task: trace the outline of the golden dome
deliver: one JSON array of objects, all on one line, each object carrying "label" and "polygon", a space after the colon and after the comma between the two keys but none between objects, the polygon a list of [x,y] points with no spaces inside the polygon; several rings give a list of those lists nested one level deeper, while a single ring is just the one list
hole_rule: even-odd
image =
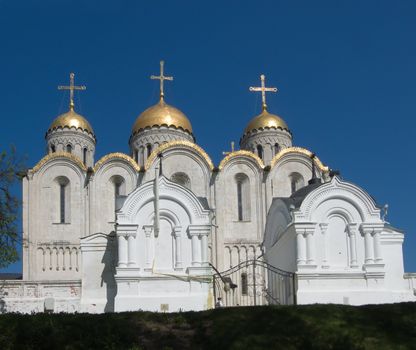
[{"label": "golden dome", "polygon": [[57,117],[51,124],[48,131],[60,128],[68,127],[69,128],[74,127],[77,129],[81,129],[86,131],[92,134],[94,134],[93,130],[91,126],[87,120],[82,116],[76,113],[72,107],[69,111]]},{"label": "golden dome", "polygon": [[251,120],[243,133],[246,134],[250,132],[250,131],[262,129],[275,128],[275,129],[279,128],[290,132],[290,131],[286,123],[283,119],[276,115],[269,113],[264,107],[262,113]]},{"label": "golden dome", "polygon": [[159,102],[155,105],[145,110],[136,120],[132,129],[132,133],[134,134],[143,129],[147,127],[160,126],[165,125],[169,127],[171,126],[182,129],[187,132],[192,133],[192,127],[190,122],[186,116],[182,112],[176,108],[165,103],[163,97],[162,97]]}]

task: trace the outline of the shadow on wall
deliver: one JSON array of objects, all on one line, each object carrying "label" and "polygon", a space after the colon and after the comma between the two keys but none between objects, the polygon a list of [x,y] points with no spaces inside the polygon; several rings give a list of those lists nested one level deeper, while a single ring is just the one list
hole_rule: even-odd
[{"label": "shadow on wall", "polygon": [[115,281],[115,272],[116,262],[118,261],[116,245],[116,236],[113,230],[108,236],[106,248],[101,262],[105,265],[101,276],[101,288],[105,283],[106,287],[107,302],[104,309],[104,312],[114,312],[114,303],[115,297],[117,293],[117,285]]}]

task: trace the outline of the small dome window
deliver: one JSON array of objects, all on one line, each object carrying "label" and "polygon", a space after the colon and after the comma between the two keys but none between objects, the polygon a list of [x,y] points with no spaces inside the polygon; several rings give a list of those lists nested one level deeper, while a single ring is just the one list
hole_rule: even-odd
[{"label": "small dome window", "polygon": [[146,147],[147,151],[147,158],[150,157],[152,151],[152,147],[149,143]]},{"label": "small dome window", "polygon": [[263,147],[261,145],[257,145],[257,153],[259,157],[259,158],[263,159]]}]

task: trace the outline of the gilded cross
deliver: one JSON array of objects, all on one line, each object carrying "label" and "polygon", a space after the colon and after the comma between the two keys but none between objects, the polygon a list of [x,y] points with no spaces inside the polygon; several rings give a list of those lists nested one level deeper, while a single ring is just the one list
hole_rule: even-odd
[{"label": "gilded cross", "polygon": [[151,75],[150,79],[155,80],[160,80],[160,98],[163,99],[164,97],[164,80],[173,81],[173,77],[171,76],[165,76],[164,73],[164,60],[160,61],[160,75],[158,76]]},{"label": "gilded cross", "polygon": [[68,86],[58,86],[58,90],[69,90],[70,92],[70,110],[74,110],[74,90],[86,90],[86,86],[76,86],[74,83],[74,79],[75,75],[74,73],[70,73],[70,85]]},{"label": "gilded cross", "polygon": [[234,146],[234,141],[232,141],[231,144],[231,152],[223,152],[223,155],[227,155],[234,152],[235,151]]},{"label": "gilded cross", "polygon": [[267,107],[266,100],[266,92],[277,92],[278,90],[277,88],[273,87],[274,88],[266,87],[265,86],[265,75],[262,74],[260,77],[261,79],[261,87],[250,87],[249,90],[252,91],[261,91],[262,95],[262,107],[264,111]]}]

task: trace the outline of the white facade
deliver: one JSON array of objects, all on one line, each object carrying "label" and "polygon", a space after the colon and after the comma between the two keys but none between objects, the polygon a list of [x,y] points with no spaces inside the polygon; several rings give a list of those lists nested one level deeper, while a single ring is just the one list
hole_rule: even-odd
[{"label": "white facade", "polygon": [[335,176],[330,182],[312,185],[303,188],[288,199],[275,199],[269,212],[265,235],[265,259],[271,264],[296,273],[297,279],[297,300],[298,304],[323,303],[339,303],[355,305],[377,303],[387,303],[416,300],[415,291],[411,286],[415,276],[404,274],[402,250],[404,234],[381,219],[380,210],[370,196],[356,185],[346,182]]},{"label": "white facade", "polygon": [[[48,154],[31,169],[23,181],[23,281],[4,282],[1,288],[5,311],[36,312],[44,310],[94,312],[142,310],[160,311],[201,310],[213,307],[210,263],[220,271],[224,271],[244,261],[263,257],[275,267],[297,273],[297,302],[302,303],[338,303],[359,304],[416,300],[414,293],[416,282],[413,274],[404,274],[402,248],[404,234],[381,219],[380,210],[369,195],[356,186],[329,175],[329,169],[307,149],[292,147],[290,131],[269,127],[248,132],[242,137],[241,150],[230,153],[216,167],[204,150],[194,143],[195,137],[186,130],[164,125],[151,125],[132,135],[130,140],[131,154],[111,153],[94,162],[95,136],[80,129],[57,128],[47,135]],[[160,152],[163,156],[162,176],[155,182]],[[320,184],[308,185],[313,173],[311,156]],[[64,146],[75,139],[74,152],[68,154]],[[81,149],[86,149],[86,158],[81,160]],[[256,148],[262,146],[261,158]]]}]

